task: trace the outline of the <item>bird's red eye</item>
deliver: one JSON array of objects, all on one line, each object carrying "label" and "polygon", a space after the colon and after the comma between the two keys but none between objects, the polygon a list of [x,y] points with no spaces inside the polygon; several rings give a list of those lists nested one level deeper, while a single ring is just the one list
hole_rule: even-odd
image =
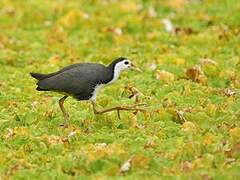
[{"label": "bird's red eye", "polygon": [[126,65],[130,63],[127,61],[124,62],[125,66]]}]

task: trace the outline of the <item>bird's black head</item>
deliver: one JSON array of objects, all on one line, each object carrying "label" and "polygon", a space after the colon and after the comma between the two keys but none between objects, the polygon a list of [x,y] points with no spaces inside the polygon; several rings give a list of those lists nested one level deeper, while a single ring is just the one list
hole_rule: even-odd
[{"label": "bird's black head", "polygon": [[122,71],[130,69],[136,70],[140,70],[137,68],[136,69],[136,65],[135,67],[130,60],[124,57],[120,57],[116,59],[107,67],[109,68],[113,71],[121,72]]},{"label": "bird's black head", "polygon": [[122,64],[126,63],[127,65],[130,61],[126,58],[124,57],[120,57],[116,59],[112,61],[112,62],[108,67],[112,69],[113,70],[114,69],[116,65],[121,63]]}]

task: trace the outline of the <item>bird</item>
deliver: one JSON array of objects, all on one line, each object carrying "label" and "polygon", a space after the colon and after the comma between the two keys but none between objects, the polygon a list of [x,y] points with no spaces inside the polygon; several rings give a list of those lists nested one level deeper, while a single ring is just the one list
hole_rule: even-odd
[{"label": "bird", "polygon": [[37,86],[36,91],[51,91],[59,93],[64,96],[59,100],[59,105],[64,117],[64,126],[68,126],[69,115],[64,106],[64,102],[69,96],[74,98],[79,101],[87,101],[91,102],[94,114],[101,114],[112,111],[116,110],[118,113],[118,117],[120,118],[119,110],[124,110],[143,111],[145,109],[138,107],[144,105],[143,103],[135,104],[131,106],[118,106],[102,110],[98,110],[96,106],[96,101],[97,95],[102,88],[109,85],[114,83],[119,77],[122,72],[126,70],[134,70],[139,72],[143,72],[138,68],[127,58],[123,57],[120,57],[115,59],[107,66],[97,63],[79,63],[70,65],[63,68],[56,72],[46,74],[31,72],[30,75],[37,80]]}]

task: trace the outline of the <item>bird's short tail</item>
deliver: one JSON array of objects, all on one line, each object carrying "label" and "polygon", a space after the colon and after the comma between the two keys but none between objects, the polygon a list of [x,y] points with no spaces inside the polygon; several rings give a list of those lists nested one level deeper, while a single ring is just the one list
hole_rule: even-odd
[{"label": "bird's short tail", "polygon": [[34,78],[38,80],[42,80],[48,77],[48,76],[44,74],[36,73],[31,72],[30,75]]},{"label": "bird's short tail", "polygon": [[36,89],[36,90],[41,91],[50,91],[47,89],[42,89],[42,88],[38,86]]}]

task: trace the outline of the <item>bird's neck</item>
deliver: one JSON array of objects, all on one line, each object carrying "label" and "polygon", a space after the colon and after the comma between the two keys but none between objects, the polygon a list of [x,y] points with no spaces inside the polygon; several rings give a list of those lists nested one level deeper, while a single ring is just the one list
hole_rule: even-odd
[{"label": "bird's neck", "polygon": [[110,64],[108,67],[109,71],[110,70],[112,74],[112,80],[107,84],[110,84],[114,82],[118,79],[120,75],[122,70],[118,68],[116,68],[118,67],[114,65],[116,64]]}]

